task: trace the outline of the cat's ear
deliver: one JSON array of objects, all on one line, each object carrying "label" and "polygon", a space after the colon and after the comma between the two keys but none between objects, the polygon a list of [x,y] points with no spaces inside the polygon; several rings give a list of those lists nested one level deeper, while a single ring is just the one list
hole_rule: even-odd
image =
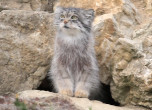
[{"label": "cat's ear", "polygon": [[89,10],[84,10],[85,17],[91,22],[94,20],[94,10],[92,9],[87,9]]},{"label": "cat's ear", "polygon": [[56,13],[60,13],[63,9],[62,7],[58,6],[56,7],[54,12]]},{"label": "cat's ear", "polygon": [[90,25],[91,25],[94,19],[94,10],[93,9],[89,9],[87,10],[83,10],[83,12],[85,19],[84,23]]},{"label": "cat's ear", "polygon": [[94,10],[92,9],[87,9],[89,10],[85,10],[86,14],[86,15],[94,17]]}]

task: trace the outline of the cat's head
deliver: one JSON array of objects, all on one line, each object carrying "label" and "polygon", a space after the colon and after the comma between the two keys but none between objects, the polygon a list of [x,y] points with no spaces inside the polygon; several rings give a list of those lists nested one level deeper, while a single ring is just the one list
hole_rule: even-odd
[{"label": "cat's head", "polygon": [[55,22],[54,20],[55,26],[56,26],[60,29],[69,30],[69,31],[71,30],[75,30],[89,32],[91,31],[91,27],[94,17],[94,10],[92,9],[87,10],[78,8],[69,8],[57,7],[55,11]]}]

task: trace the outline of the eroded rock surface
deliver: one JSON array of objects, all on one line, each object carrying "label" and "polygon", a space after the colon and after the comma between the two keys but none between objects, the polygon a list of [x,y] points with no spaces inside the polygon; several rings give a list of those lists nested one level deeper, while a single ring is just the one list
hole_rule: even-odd
[{"label": "eroded rock surface", "polygon": [[150,0],[143,0],[145,1],[147,10],[151,10],[152,12],[152,1]]},{"label": "eroded rock surface", "polygon": [[50,60],[52,54],[53,40],[54,35],[53,20],[53,15],[45,12],[41,12],[21,11],[2,11],[0,14],[0,77],[0,94],[4,94],[8,92],[15,92],[30,89],[36,89],[46,75],[49,68]]},{"label": "eroded rock surface", "polygon": [[[134,5],[129,1],[128,0],[124,1],[122,0],[121,3],[122,3],[121,5],[117,5],[117,7],[119,6],[117,13],[115,10],[110,12],[110,13],[99,16],[96,17],[94,23],[93,28],[94,26],[94,31],[96,39],[96,46],[95,46],[99,64],[100,69],[101,81],[106,84],[110,84],[111,78],[112,78],[111,71],[112,73],[113,60],[114,50],[117,42],[119,38],[126,38],[130,39],[132,35],[134,27],[140,23],[140,17]],[[109,7],[110,9],[113,7]],[[111,2],[114,4],[112,1]]]},{"label": "eroded rock surface", "polygon": [[36,11],[44,11],[53,12],[53,10],[54,2],[57,0],[1,0],[0,3],[0,11],[3,10],[21,10]]},{"label": "eroded rock surface", "polygon": [[[39,104],[43,102],[40,101],[44,100],[48,100],[48,102],[45,101],[44,103],[45,103],[44,107],[48,105],[46,104],[50,104],[52,108],[56,109],[57,110],[61,110],[61,109],[63,110],[102,110],[100,109],[105,110],[146,110],[146,109],[138,107],[131,106],[125,107],[118,107],[102,103],[103,102],[95,101],[91,101],[85,98],[76,98],[65,96],[58,94],[53,93],[44,91],[32,90],[29,90],[25,91],[18,93],[18,98],[23,100],[28,103],[29,102],[33,99],[38,98],[42,100],[36,100],[35,99],[35,104],[36,102],[38,106]],[[63,101],[63,100],[68,102],[69,104],[65,106],[64,102]],[[49,102],[50,100],[54,99],[56,100]],[[70,107],[69,105],[71,105],[71,107],[73,107],[73,109],[71,108]]]},{"label": "eroded rock surface", "polygon": [[119,39],[115,49],[114,62],[113,77],[113,81],[111,84],[112,97],[122,104],[130,104],[139,105],[147,107],[152,108],[152,92],[151,94],[152,86],[152,21],[144,27],[140,29],[135,31],[131,40],[123,38]]}]

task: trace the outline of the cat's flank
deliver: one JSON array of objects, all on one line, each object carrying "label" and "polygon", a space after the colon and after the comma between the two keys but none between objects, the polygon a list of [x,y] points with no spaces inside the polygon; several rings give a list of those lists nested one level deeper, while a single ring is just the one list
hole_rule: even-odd
[{"label": "cat's flank", "polygon": [[94,12],[92,9],[88,10],[81,9],[77,8],[67,8],[57,7],[55,11],[55,16],[54,23],[55,21],[55,26],[57,26],[57,31],[55,41],[55,45],[54,54],[52,62],[51,69],[49,73],[56,91],[59,93],[70,96],[79,97],[89,97],[94,94],[96,94],[99,90],[100,81],[99,78],[98,69],[94,48],[94,40],[92,32],[92,24],[94,17]]}]

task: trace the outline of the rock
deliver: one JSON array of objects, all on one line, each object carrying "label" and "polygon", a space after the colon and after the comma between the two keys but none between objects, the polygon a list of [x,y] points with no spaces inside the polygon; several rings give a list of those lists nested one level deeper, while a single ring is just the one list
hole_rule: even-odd
[{"label": "rock", "polygon": [[[129,104],[138,105],[150,108],[152,108],[152,92],[151,94],[152,86],[152,21],[151,21],[144,27],[138,30],[135,30],[131,41],[125,38],[121,38],[119,39],[115,49],[115,54],[113,58],[114,62],[114,66],[112,74],[113,78],[113,82],[111,83],[111,87],[112,97],[123,105]],[[120,65],[120,62],[124,62],[125,60],[125,67],[123,63],[119,66],[124,68],[118,68],[118,65]],[[125,55],[127,52],[128,56]]]},{"label": "rock", "polygon": [[32,10],[30,5],[29,0],[1,0],[0,3],[0,11],[5,10]]},{"label": "rock", "polygon": [[54,4],[56,0],[31,0],[30,2],[32,10],[43,11],[47,11],[51,13],[53,12],[53,10]]},{"label": "rock", "polygon": [[[97,55],[99,65],[100,69],[100,78],[102,82],[109,85],[112,79],[112,75],[113,57],[115,48],[119,38],[126,38],[131,39],[132,34],[133,34],[134,27],[140,23],[140,17],[135,7],[130,1],[126,0],[121,0],[117,3],[122,3],[118,5],[117,6],[119,10],[111,10],[111,12],[110,13],[99,16],[96,17],[93,26],[94,32],[96,39],[96,45],[95,47]],[[127,53],[124,55],[128,56],[128,60],[130,60],[130,55]],[[125,66],[120,68],[124,68],[127,63],[128,62],[123,61],[124,65]],[[115,1],[111,1],[111,3],[110,4],[116,5]],[[111,9],[115,7],[110,6],[112,5],[108,5],[110,10]]]},{"label": "rock", "polygon": [[[123,11],[129,14],[131,10],[128,10],[129,9],[133,7],[134,7],[132,3],[131,5],[129,0],[101,0],[103,1],[99,0],[60,0],[56,2],[55,7],[57,6],[68,7],[73,7],[82,8],[89,9],[91,8],[95,10],[97,16],[98,15],[99,15],[111,13],[117,13],[122,11],[122,9],[124,9]],[[126,8],[127,10],[125,10]],[[125,4],[127,5],[124,5]]]},{"label": "rock", "polygon": [[57,0],[1,0],[0,3],[0,11],[5,10],[20,10],[35,11],[47,11],[52,13],[53,11],[54,2]]},{"label": "rock", "polygon": [[[144,27],[145,28],[138,29],[141,26],[138,26],[141,22],[140,16],[137,11],[135,7],[130,1],[126,0],[124,0],[123,4],[122,4],[120,9],[119,7],[119,12],[111,11],[111,13],[109,13],[99,16],[96,17],[93,26],[96,39],[96,46],[95,46],[100,69],[101,81],[106,84],[110,84],[111,87],[112,97],[122,105],[130,104],[143,106],[147,107],[152,108],[151,103],[151,81],[152,77],[151,62],[152,52],[151,45],[152,27],[151,22],[147,22],[150,21],[146,19],[147,24],[150,24]],[[143,18],[141,23],[145,23]],[[136,31],[135,28],[137,28],[137,29]]]},{"label": "rock", "polygon": [[[133,107],[119,107],[111,105],[105,104],[101,102],[97,101],[91,101],[85,98],[77,98],[65,96],[62,96],[62,95],[49,92],[45,91],[32,90],[29,90],[25,91],[18,93],[18,98],[22,100],[29,105],[30,101],[34,100],[34,101],[37,106],[42,103],[45,104],[44,107],[48,106],[49,103],[51,107],[56,109],[57,110],[68,110],[66,109],[71,110],[101,110],[102,107],[102,110],[145,110],[147,109],[131,106]],[[74,109],[70,109],[70,105],[69,107],[70,104],[73,108]],[[67,105],[65,104],[68,103]],[[35,100],[36,99],[38,100]]]},{"label": "rock", "polygon": [[8,92],[16,92],[29,89],[36,89],[39,85],[46,75],[49,68],[50,60],[50,59],[52,55],[53,39],[54,35],[53,20],[53,15],[45,12],[20,11],[14,11],[7,10],[0,12],[0,77],[0,94],[4,94]]},{"label": "rock", "polygon": [[94,31],[96,39],[96,43],[95,48],[98,60],[100,72],[100,78],[102,82],[106,84],[110,84],[111,78],[111,71],[113,51],[115,44],[115,43],[119,37],[123,37],[123,36],[118,28],[117,21],[116,23],[115,19],[114,19],[112,14],[110,14],[106,15],[100,16],[95,19],[94,26]]},{"label": "rock", "polygon": [[146,6],[147,10],[151,10],[152,12],[152,1],[150,0],[143,0],[146,2]]}]

